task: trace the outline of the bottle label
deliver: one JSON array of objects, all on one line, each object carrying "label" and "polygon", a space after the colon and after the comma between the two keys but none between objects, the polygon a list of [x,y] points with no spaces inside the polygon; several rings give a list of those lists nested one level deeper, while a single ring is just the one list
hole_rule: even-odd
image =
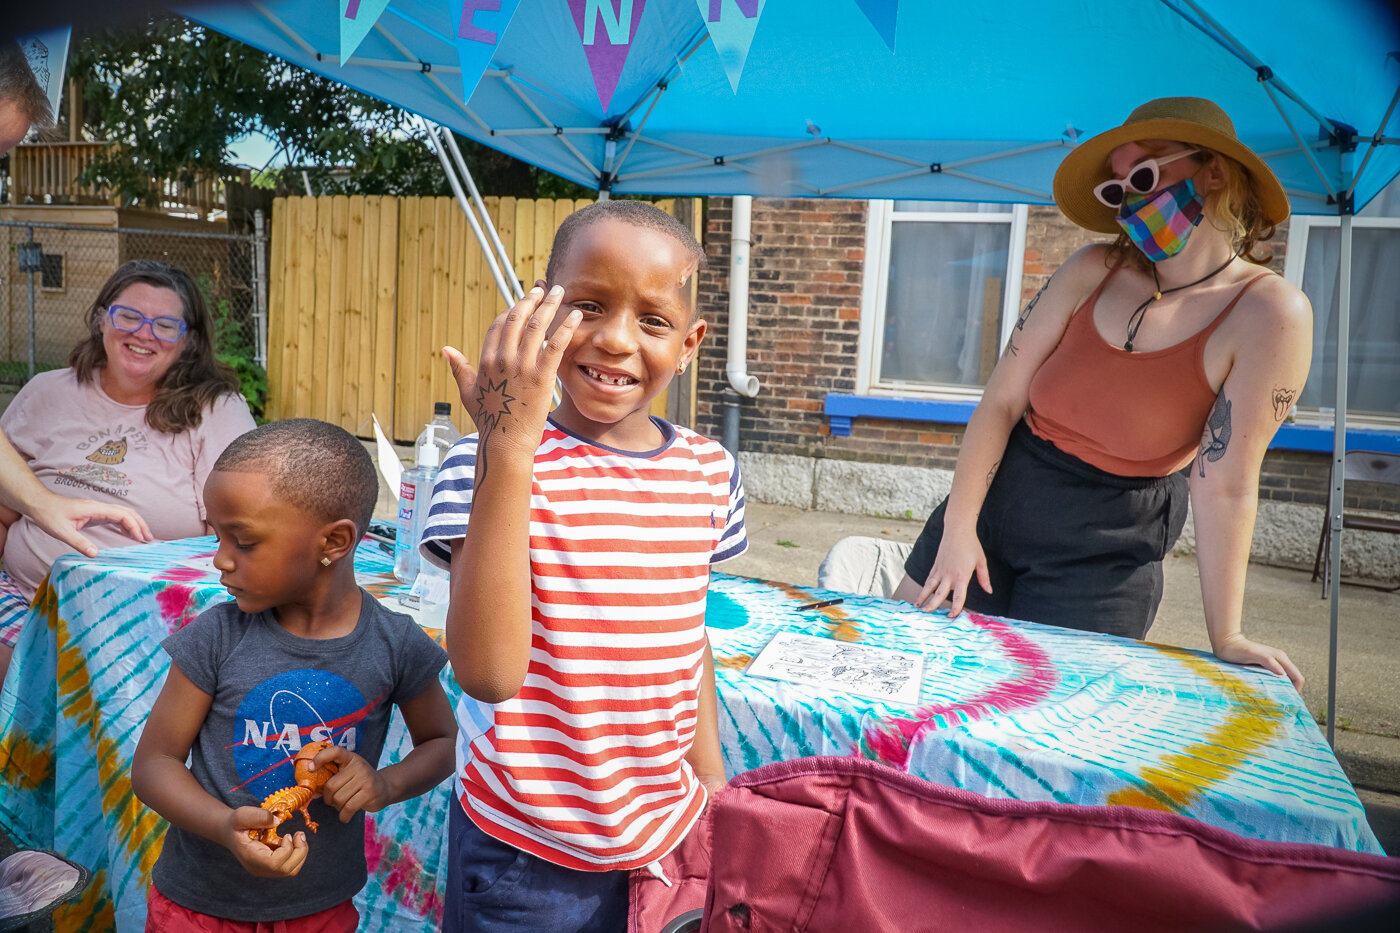
[{"label": "bottle label", "polygon": [[399,498],[411,501],[415,500],[416,492],[416,488],[415,484],[409,483],[401,483]]}]

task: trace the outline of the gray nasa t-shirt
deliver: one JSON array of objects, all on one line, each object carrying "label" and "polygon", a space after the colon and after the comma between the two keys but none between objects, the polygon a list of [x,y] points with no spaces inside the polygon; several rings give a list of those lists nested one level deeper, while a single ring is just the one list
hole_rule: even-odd
[{"label": "gray nasa t-shirt", "polygon": [[[201,690],[212,696],[212,705],[191,751],[190,769],[202,788],[232,807],[257,806],[270,792],[295,784],[291,759],[303,744],[320,740],[343,745],[377,767],[392,705],[412,700],[438,676],[447,654],[408,616],[389,611],[362,589],[362,613],[352,634],[332,639],[304,639],[286,632],[268,612],[246,615],[232,601],[212,607],[162,643],[173,663]],[[320,830],[307,834],[309,853],[301,872],[293,878],[264,879],[249,875],[225,847],[171,825],[151,877],[158,891],[179,905],[212,916],[248,922],[290,919],[323,910],[353,897],[366,883],[363,811],[342,825],[336,811],[318,797],[308,808]],[[279,834],[305,829],[296,814],[279,828]]]}]

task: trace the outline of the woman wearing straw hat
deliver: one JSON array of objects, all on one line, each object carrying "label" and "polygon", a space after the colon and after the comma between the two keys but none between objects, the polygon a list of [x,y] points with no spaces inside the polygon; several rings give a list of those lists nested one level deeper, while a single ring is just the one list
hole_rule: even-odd
[{"label": "woman wearing straw hat", "polygon": [[1241,631],[1244,582],[1256,513],[1260,465],[1268,444],[1306,381],[1311,351],[1312,309],[1302,292],[1261,265],[1270,258],[1258,249],[1290,211],[1283,187],[1261,159],[1237,140],[1232,123],[1220,107],[1202,98],[1155,99],[1137,108],[1122,125],[1085,141],[1065,158],[1053,179],[1056,202],[1068,218],[1090,230],[1118,235],[1113,245],[1095,244],[1076,252],[1025,307],[966,430],[950,494],[930,517],[906,564],[907,574],[895,595],[930,610],[941,605],[1083,629],[1141,639],[1153,620],[1163,589],[1161,562],[1183,528],[1190,494],[1205,617],[1214,653],[1225,662],[1261,665],[1301,686],[1302,676],[1283,651],[1249,640]]}]

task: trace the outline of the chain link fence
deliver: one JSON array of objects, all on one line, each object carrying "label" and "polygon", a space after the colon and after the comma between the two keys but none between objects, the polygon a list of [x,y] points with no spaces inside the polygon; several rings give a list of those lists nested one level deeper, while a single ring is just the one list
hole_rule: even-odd
[{"label": "chain link fence", "polygon": [[84,320],[103,283],[122,263],[134,259],[157,259],[182,268],[201,286],[214,318],[216,352],[237,369],[250,405],[260,417],[266,398],[267,241],[262,213],[258,212],[252,234],[217,233],[189,228],[194,224],[173,222],[168,228],[100,227],[71,224],[0,220],[0,238],[5,260],[0,279],[0,395],[15,393],[34,373],[66,366],[70,350],[86,333]]}]

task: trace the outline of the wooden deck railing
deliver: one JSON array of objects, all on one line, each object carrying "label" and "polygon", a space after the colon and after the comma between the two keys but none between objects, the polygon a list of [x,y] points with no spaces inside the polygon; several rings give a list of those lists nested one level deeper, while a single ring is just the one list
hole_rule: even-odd
[{"label": "wooden deck railing", "polygon": [[[10,202],[18,205],[27,201],[90,204],[114,204],[112,193],[104,186],[82,184],[81,177],[99,154],[110,147],[109,143],[80,141],[17,145],[10,153]],[[147,206],[171,213],[197,213],[202,216],[226,207],[223,178],[198,174],[193,184],[186,185],[174,179],[152,179],[153,186],[160,194],[160,203]]]}]

